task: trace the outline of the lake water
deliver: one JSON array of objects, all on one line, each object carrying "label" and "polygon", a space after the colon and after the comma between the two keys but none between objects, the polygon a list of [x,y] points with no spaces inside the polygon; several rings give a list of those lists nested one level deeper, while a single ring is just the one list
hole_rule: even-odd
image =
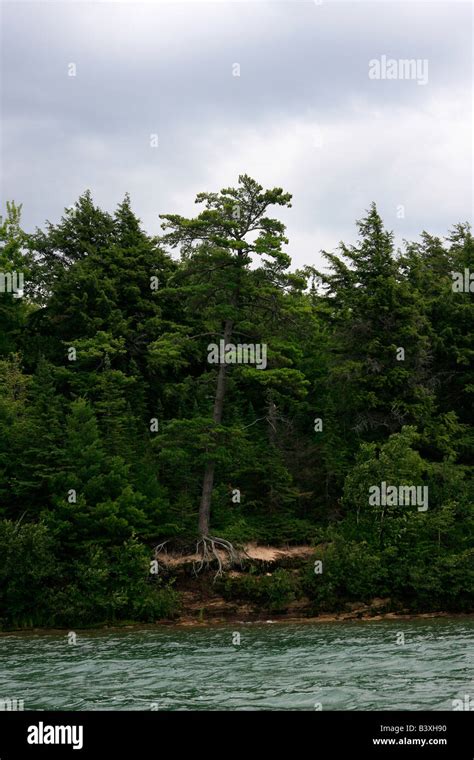
[{"label": "lake water", "polygon": [[470,618],[444,619],[410,621],[371,621],[288,624],[238,624],[200,628],[160,627],[101,632],[77,632],[76,644],[69,644],[67,634],[9,634],[0,636],[0,698],[24,699],[24,709],[61,710],[157,710],[247,710],[259,709],[314,710],[319,702],[323,710],[452,709],[452,700],[469,695],[474,700],[474,620]]}]

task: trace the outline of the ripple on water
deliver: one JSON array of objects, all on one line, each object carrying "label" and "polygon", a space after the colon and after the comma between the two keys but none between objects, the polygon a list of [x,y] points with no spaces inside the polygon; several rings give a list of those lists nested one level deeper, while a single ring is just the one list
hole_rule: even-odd
[{"label": "ripple on water", "polygon": [[[472,619],[443,619],[354,623],[236,625],[194,629],[162,628],[116,632],[78,632],[76,645],[68,645],[65,634],[6,635],[0,638],[0,696],[23,698],[27,709],[186,710],[273,710],[278,709],[313,710],[319,701],[325,710],[451,709],[451,700],[467,693],[474,695],[473,661],[474,623]],[[236,627],[242,638],[239,646],[232,643]],[[402,630],[405,636],[405,645],[397,645],[397,635]]]}]

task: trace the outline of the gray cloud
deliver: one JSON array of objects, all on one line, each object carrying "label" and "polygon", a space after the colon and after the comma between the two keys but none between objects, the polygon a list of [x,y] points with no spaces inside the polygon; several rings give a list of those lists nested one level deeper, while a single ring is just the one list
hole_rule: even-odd
[{"label": "gray cloud", "polygon": [[[416,236],[423,228],[442,235],[452,223],[470,217],[472,206],[472,145],[471,5],[466,3],[264,2],[113,3],[109,2],[19,2],[2,4],[2,199],[11,198],[24,203],[24,223],[29,228],[55,219],[89,186],[99,204],[111,210],[129,190],[136,211],[150,232],[159,232],[159,212],[195,213],[194,194],[235,183],[239,173],[247,172],[265,185],[280,185],[294,194],[293,208],[284,213],[294,264],[320,262],[318,251],[354,237],[354,222],[373,199],[398,239]],[[369,80],[369,60],[382,57],[428,59],[429,82],[424,86],[408,80]],[[150,134],[158,133],[159,148],[150,147]],[[67,76],[69,63],[77,65],[77,76]],[[240,78],[232,75],[232,64],[240,63]],[[406,217],[397,218],[400,205]]]}]

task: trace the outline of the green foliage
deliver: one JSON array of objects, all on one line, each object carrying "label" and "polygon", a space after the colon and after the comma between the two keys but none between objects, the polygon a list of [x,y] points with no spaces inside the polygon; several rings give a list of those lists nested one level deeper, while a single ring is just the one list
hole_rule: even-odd
[{"label": "green foliage", "polygon": [[263,609],[275,612],[284,611],[289,605],[294,600],[300,595],[299,581],[295,574],[279,567],[271,574],[260,575],[253,573],[227,577],[218,587],[224,597],[229,600],[238,600],[250,602]]},{"label": "green foliage", "polygon": [[0,628],[18,628],[36,626],[75,627],[126,620],[150,622],[163,618],[171,619],[178,614],[180,602],[178,593],[149,574],[150,563],[148,550],[133,537],[122,544],[108,549],[90,545],[79,559],[62,560],[57,556],[58,545],[44,524],[18,523],[0,520],[0,553],[2,560],[0,571]]},{"label": "green foliage", "polygon": [[32,524],[2,520],[0,524],[0,555],[2,559],[0,566],[0,627],[18,627],[36,625],[46,625],[50,623],[50,610],[52,590],[58,570],[54,554],[54,542],[46,527],[40,523]]},{"label": "green foliage", "polygon": [[368,604],[375,598],[386,599],[385,609],[399,611],[403,608],[414,613],[439,610],[471,612],[474,578],[474,553],[472,549],[451,553],[434,548],[434,542],[430,543],[427,551],[420,553],[412,550],[405,553],[402,547],[391,546],[378,550],[366,542],[355,542],[339,536],[328,545],[318,549],[314,557],[322,562],[322,573],[314,573],[314,564],[309,565],[302,579],[302,588],[313,604],[315,612],[343,610],[348,602],[358,602]]},{"label": "green foliage", "polygon": [[77,621],[76,625],[86,626],[96,622],[111,623],[121,620],[151,622],[164,618],[171,619],[177,615],[179,608],[179,595],[169,585],[164,587],[159,580],[151,580],[149,572],[150,561],[147,550],[132,537],[121,545],[108,550],[95,546],[90,547],[81,559],[75,560],[66,576],[67,584],[64,589],[58,589],[53,600],[54,609],[53,618],[55,624],[66,626],[72,621]]},{"label": "green foliage", "polygon": [[345,480],[343,502],[347,509],[355,514],[355,531],[360,535],[377,535],[380,539],[385,528],[384,523],[390,518],[390,526],[399,526],[409,518],[408,506],[369,506],[369,489],[373,486],[379,486],[383,480],[390,485],[396,484],[402,486],[413,484],[424,484],[427,465],[413,446],[419,437],[414,428],[406,426],[398,433],[391,435],[386,443],[380,446],[373,443],[362,444],[357,456],[355,464]]},{"label": "green foliage", "polygon": [[310,565],[303,579],[303,586],[305,593],[313,602],[317,611],[324,611],[342,609],[347,601],[355,601],[368,602],[373,597],[389,595],[389,590],[385,570],[380,553],[374,552],[366,542],[351,541],[337,536],[334,542],[317,550],[314,562],[318,561],[322,562],[322,572],[315,572],[315,563]]},{"label": "green foliage", "polygon": [[[317,609],[337,609],[349,602],[382,596],[410,609],[472,610],[472,550],[474,534],[473,293],[453,290],[452,272],[474,271],[474,241],[468,224],[456,224],[445,242],[425,232],[398,255],[374,204],[358,224],[359,240],[327,255],[328,270],[320,275],[311,267],[291,273],[283,222],[268,215],[270,206],[290,206],[291,196],[279,188],[266,190],[247,175],[240,175],[237,187],[197,195],[201,210],[193,219],[164,214],[162,239],[146,235],[126,196],[112,215],[95,206],[89,190],[59,220],[28,236],[21,228],[21,207],[10,202],[0,224],[0,273],[23,272],[24,294],[0,293],[0,592],[2,625],[91,625],[102,621],[172,617],[178,605],[175,591],[150,578],[146,566],[155,545],[167,539],[183,544],[195,539],[204,472],[212,468],[210,531],[239,545],[248,542],[315,545],[324,563],[324,574],[305,573],[304,586]],[[268,345],[266,369],[244,364],[225,367],[225,402],[216,416],[216,390],[219,367],[207,362],[209,343],[218,343],[226,330],[233,342]],[[271,576],[230,578],[224,593],[246,595],[269,609],[281,608],[300,592],[292,574],[280,570]],[[428,486],[430,507],[423,514],[414,507],[370,505],[369,488],[381,484]],[[180,248],[179,260],[167,248]]]}]

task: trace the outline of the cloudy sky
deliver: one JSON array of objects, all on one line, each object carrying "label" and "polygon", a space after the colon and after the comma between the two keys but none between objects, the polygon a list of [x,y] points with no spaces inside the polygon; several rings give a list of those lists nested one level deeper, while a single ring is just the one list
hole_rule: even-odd
[{"label": "cloudy sky", "polygon": [[[355,241],[355,223],[373,199],[397,240],[415,237],[424,229],[443,236],[454,222],[472,218],[472,4],[468,2],[380,2],[315,0],[144,2],[2,1],[1,75],[2,79],[1,201],[12,199],[23,203],[23,223],[29,230],[49,219],[53,222],[88,187],[99,205],[111,211],[128,190],[135,210],[149,233],[160,232],[159,213],[195,214],[195,193],[233,185],[240,173],[248,173],[266,187],[280,186],[293,194],[293,208],[277,214],[286,222],[294,265],[321,263],[320,250]],[[398,63],[391,69],[398,78],[370,78],[370,61],[382,61],[418,60],[418,75],[408,79]]]}]

